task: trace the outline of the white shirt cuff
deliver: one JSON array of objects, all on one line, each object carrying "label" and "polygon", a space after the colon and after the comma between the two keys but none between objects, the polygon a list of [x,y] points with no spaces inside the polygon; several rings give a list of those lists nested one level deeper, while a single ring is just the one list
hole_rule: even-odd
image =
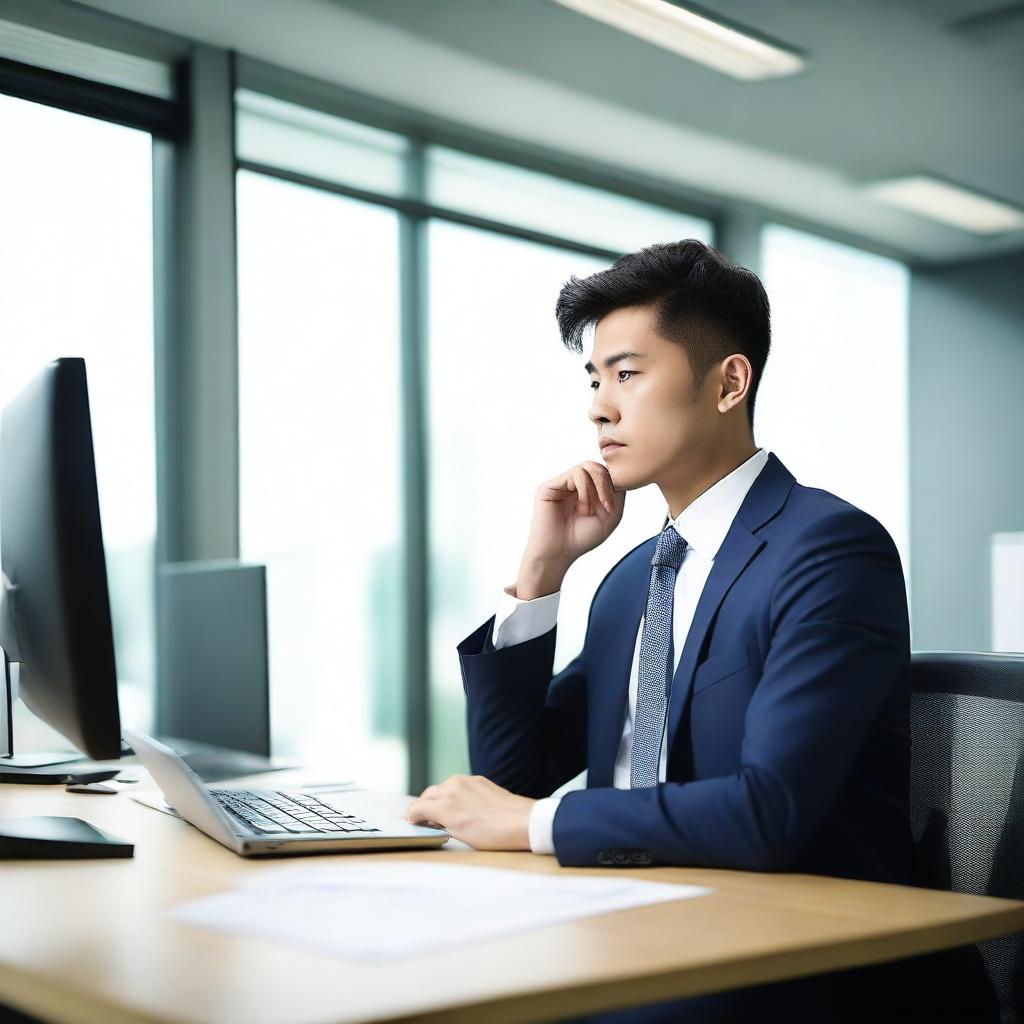
[{"label": "white shirt cuff", "polygon": [[505,588],[498,601],[493,630],[493,645],[497,649],[528,641],[546,633],[556,625],[560,591],[530,600],[522,600],[514,597],[514,584]]},{"label": "white shirt cuff", "polygon": [[531,810],[529,817],[529,839],[531,851],[536,854],[554,854],[553,835],[553,819],[561,797],[548,797],[536,801]]}]

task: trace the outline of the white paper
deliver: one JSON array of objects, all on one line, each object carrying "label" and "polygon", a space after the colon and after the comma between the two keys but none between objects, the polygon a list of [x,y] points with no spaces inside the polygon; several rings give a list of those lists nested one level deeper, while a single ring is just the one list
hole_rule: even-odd
[{"label": "white paper", "polygon": [[142,804],[171,815],[180,818],[175,809],[167,803],[161,791],[157,790],[134,791],[130,795],[132,799]]},{"label": "white paper", "polygon": [[170,908],[169,915],[181,921],[234,934],[263,939],[306,950],[364,963],[383,963],[415,957],[562,922],[645,905],[700,896],[714,891],[704,887],[620,878],[563,877],[497,868],[403,861],[394,863],[306,866],[257,873],[238,889]]}]

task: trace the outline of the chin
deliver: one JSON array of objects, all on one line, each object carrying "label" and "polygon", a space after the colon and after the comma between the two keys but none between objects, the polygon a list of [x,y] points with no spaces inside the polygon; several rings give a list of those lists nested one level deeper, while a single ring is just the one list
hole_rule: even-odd
[{"label": "chin", "polygon": [[628,491],[634,490],[647,485],[651,481],[645,476],[618,465],[608,465],[608,470],[613,486]]}]

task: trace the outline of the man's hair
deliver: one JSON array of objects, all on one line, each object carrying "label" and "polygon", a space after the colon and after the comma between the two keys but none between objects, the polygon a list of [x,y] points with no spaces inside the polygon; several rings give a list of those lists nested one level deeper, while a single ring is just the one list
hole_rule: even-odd
[{"label": "man's hair", "polygon": [[564,345],[580,353],[584,331],[609,312],[626,306],[649,305],[656,310],[656,328],[661,337],[684,346],[692,366],[693,386],[699,391],[710,367],[736,352],[746,355],[753,369],[747,404],[748,419],[752,434],[754,402],[770,347],[770,313],[767,293],[756,274],[734,263],[716,249],[696,239],[653,244],[641,250],[621,256],[609,268],[580,279],[573,275],[559,292],[555,312]]}]

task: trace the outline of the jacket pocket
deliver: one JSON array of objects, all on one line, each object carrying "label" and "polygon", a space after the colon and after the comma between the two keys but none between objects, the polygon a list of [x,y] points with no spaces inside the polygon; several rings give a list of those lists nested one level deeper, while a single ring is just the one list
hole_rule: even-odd
[{"label": "jacket pocket", "polygon": [[703,662],[696,670],[693,685],[693,696],[725,678],[750,666],[750,657],[748,645],[744,643],[714,654]]}]

